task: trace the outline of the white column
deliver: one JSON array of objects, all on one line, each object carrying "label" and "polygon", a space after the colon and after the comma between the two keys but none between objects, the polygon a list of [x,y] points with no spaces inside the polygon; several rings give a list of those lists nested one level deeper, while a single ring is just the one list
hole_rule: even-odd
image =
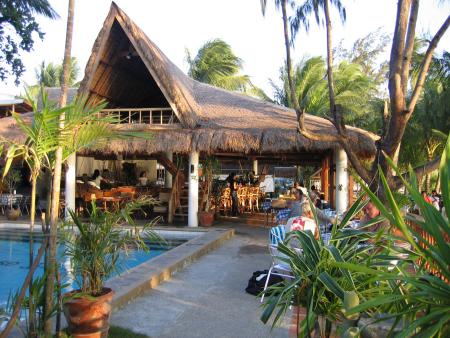
[{"label": "white column", "polygon": [[[172,174],[167,170],[166,169],[165,182],[165,188],[172,188]],[[166,152],[165,155],[172,163],[173,161],[173,153],[171,152]]]},{"label": "white column", "polygon": [[68,218],[69,216],[68,210],[75,210],[75,200],[76,178],[76,153],[69,156],[66,162],[66,166],[65,185],[65,217]]},{"label": "white column", "polygon": [[253,159],[253,170],[256,176],[257,174],[258,176],[258,161],[257,159]]},{"label": "white column", "polygon": [[335,196],[336,204],[336,209],[337,213],[341,213],[345,211],[348,207],[348,184],[347,157],[346,152],[340,148],[334,151],[334,158],[336,170],[336,176],[335,174],[336,184],[336,192]]},{"label": "white column", "polygon": [[189,173],[188,190],[189,188],[188,197],[188,227],[198,227],[198,207],[199,185],[198,169],[199,159],[199,153],[195,151],[190,153],[189,160]]}]

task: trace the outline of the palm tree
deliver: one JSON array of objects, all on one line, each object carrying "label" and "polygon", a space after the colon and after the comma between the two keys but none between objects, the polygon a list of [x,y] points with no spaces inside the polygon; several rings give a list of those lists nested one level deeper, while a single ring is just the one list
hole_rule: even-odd
[{"label": "palm tree", "polygon": [[[0,146],[7,146],[6,164],[3,175],[7,173],[13,160],[18,157],[22,158],[29,167],[31,172],[32,191],[31,196],[30,232],[32,235],[35,219],[36,203],[36,182],[43,167],[55,172],[55,153],[59,146],[63,147],[62,162],[66,161],[71,155],[82,149],[110,138],[118,137],[117,133],[111,129],[110,124],[118,122],[113,118],[100,117],[99,112],[104,108],[105,102],[95,106],[86,105],[86,98],[78,98],[70,105],[56,110],[53,104],[47,100],[45,91],[41,90],[42,109],[38,110],[37,101],[29,99],[34,112],[34,118],[31,125],[27,124],[20,114],[12,114],[18,126],[27,137],[24,143],[18,143],[7,140],[0,136]],[[36,327],[34,320],[34,304],[30,303],[29,308],[29,316],[30,334]],[[32,242],[32,236],[30,236],[30,261],[34,263],[34,258]],[[65,119],[64,128],[60,127],[60,117],[64,113]],[[33,302],[31,296],[28,301]],[[17,302],[21,304],[20,298]]]},{"label": "palm tree", "polygon": [[[360,65],[343,61],[335,68],[336,103],[342,106],[346,113],[346,117],[349,123],[358,126],[365,126],[373,119],[369,118],[373,115],[373,108],[371,102],[371,95],[376,89],[375,80],[363,72]],[[329,109],[329,98],[326,77],[326,70],[325,61],[320,57],[314,57],[305,59],[295,66],[293,77],[294,86],[297,100],[302,111],[315,115],[322,116],[327,116]],[[292,100],[289,94],[289,88],[285,66],[280,71],[280,78],[283,84],[281,88],[272,83],[278,103],[293,107]]]},{"label": "palm tree", "polygon": [[[327,74],[329,98],[329,104],[330,112],[333,116],[336,127],[340,132],[340,129],[345,128],[344,124],[342,120],[341,112],[337,111],[336,107],[335,92],[333,74],[333,61],[332,38],[332,28],[329,5],[334,5],[338,11],[342,22],[345,22],[346,18],[346,11],[340,0],[306,0],[302,5],[297,7],[296,13],[292,21],[291,26],[292,31],[297,32],[302,25],[303,25],[307,31],[309,28],[309,24],[308,17],[312,14],[314,14],[317,24],[320,24],[320,10],[323,10],[325,18],[325,22],[327,37]],[[294,32],[293,39],[295,36]]]},{"label": "palm tree", "polygon": [[[290,95],[293,99],[292,100],[293,107],[296,111],[299,126],[299,130],[313,138],[312,134],[307,133],[304,123],[304,112],[301,107],[295,94],[295,88],[292,73],[292,65],[290,53],[290,47],[293,43],[297,33],[303,25],[307,31],[309,28],[309,17],[313,12],[317,21],[319,24],[319,11],[321,7],[325,11],[327,34],[327,53],[328,75],[330,102],[330,108],[333,113],[335,110],[332,65],[333,67],[331,43],[331,21],[329,15],[329,5],[328,0],[306,0],[298,7],[295,0],[275,0],[275,4],[276,8],[281,7],[283,24],[285,46],[286,52],[286,63],[287,73]],[[346,14],[345,9],[342,5],[340,0],[331,0],[331,4],[335,6],[338,10],[342,20],[345,21]],[[289,33],[287,9],[288,5],[295,10],[295,15],[291,18],[290,23],[291,37],[289,37]],[[260,0],[262,12],[264,16],[266,10],[267,0]]]},{"label": "palm tree", "polygon": [[186,49],[186,59],[189,66],[188,75],[198,81],[229,90],[247,92],[252,85],[248,75],[238,75],[242,68],[242,60],[234,54],[229,44],[220,39],[215,39],[207,42],[199,49],[195,58],[192,58],[190,52]]},{"label": "palm tree", "polygon": [[[46,275],[47,277],[45,291],[45,312],[44,316],[46,320],[44,328],[44,333],[47,337],[51,335],[51,315],[53,299],[56,271],[57,226],[59,209],[60,185],[61,177],[63,148],[60,144],[56,150],[55,159],[55,167],[53,177],[50,216],[50,237],[48,249],[48,255],[46,255],[47,268]],[[61,81],[61,92],[59,100],[59,107],[63,107],[66,105],[69,74],[73,31],[74,10],[75,0],[69,0],[68,5],[68,13],[65,48],[63,63],[63,69]],[[60,114],[60,128],[64,129],[64,114]]]},{"label": "palm tree", "polygon": [[[37,85],[47,87],[60,87],[62,78],[63,69],[62,65],[51,63],[45,64],[45,61],[42,61],[41,65],[35,71],[37,81]],[[80,70],[77,63],[77,59],[75,57],[71,57],[70,60],[68,85],[71,87],[75,85],[76,87],[76,81],[79,75]]]}]

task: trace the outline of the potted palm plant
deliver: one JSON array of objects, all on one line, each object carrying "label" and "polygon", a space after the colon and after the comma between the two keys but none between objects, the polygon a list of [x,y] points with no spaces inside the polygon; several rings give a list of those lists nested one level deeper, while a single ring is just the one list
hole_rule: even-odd
[{"label": "potted palm plant", "polygon": [[[105,281],[115,273],[120,273],[124,263],[124,259],[131,247],[143,250],[148,250],[143,238],[159,238],[150,228],[156,223],[157,219],[138,229],[130,215],[146,204],[153,203],[152,199],[146,198],[127,204],[124,209],[114,212],[103,212],[96,207],[96,203],[92,201],[92,208],[88,221],[83,222],[73,211],[69,211],[71,220],[65,226],[74,226],[76,231],[66,231],[64,238],[65,247],[64,252],[65,256],[70,259],[73,267],[73,273],[79,289],[66,293],[63,297],[63,311],[68,323],[68,327],[72,337],[107,337],[109,328],[109,318],[111,310],[111,304],[114,291],[104,285]],[[134,227],[134,231],[125,231],[119,227],[124,224],[128,224]]]},{"label": "potted palm plant", "polygon": [[[19,170],[15,169],[11,169],[8,173],[4,178],[4,181],[8,188],[9,192],[11,195],[15,195],[15,191],[18,183],[20,182],[21,178],[21,176]],[[20,215],[20,210],[19,206],[13,203],[14,199],[10,195],[9,201],[9,205],[6,211],[6,216],[8,220],[17,220]]]},{"label": "potted palm plant", "polygon": [[216,157],[211,156],[207,156],[202,164],[202,173],[205,180],[205,185],[204,192],[201,204],[202,210],[198,212],[199,220],[201,226],[211,226],[214,220],[215,211],[211,202],[212,195],[213,189],[213,183],[214,177],[219,167],[219,162]]}]

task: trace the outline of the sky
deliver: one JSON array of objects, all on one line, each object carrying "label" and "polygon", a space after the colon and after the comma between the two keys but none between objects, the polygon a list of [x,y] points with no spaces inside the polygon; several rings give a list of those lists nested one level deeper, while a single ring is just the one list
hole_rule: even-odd
[{"label": "sky", "polygon": [[[116,0],[117,4],[176,65],[186,72],[188,67],[184,57],[186,48],[194,55],[201,46],[209,40],[220,38],[230,44],[234,53],[244,61],[243,74],[249,75],[253,83],[272,95],[269,79],[276,80],[285,58],[281,13],[275,9],[274,1],[269,1],[265,16],[261,15],[260,0],[157,0]],[[342,40],[345,47],[351,47],[354,41],[381,27],[384,32],[392,34],[395,22],[397,0],[341,0],[347,11],[347,21],[343,26],[337,17],[333,18],[334,47]],[[37,39],[33,51],[21,56],[27,70],[22,78],[22,83],[16,88],[13,77],[0,84],[0,94],[18,94],[23,91],[23,83],[32,84],[36,83],[35,70],[42,61],[58,63],[62,61],[64,49],[68,0],[49,0],[60,16],[58,20],[38,19],[45,36],[43,42]],[[91,52],[94,41],[108,13],[111,2],[107,0],[76,0],[72,55],[77,58],[80,69],[80,81],[84,74],[84,69]],[[292,58],[297,63],[303,56],[326,55],[326,42],[325,29],[316,25],[313,18],[309,33],[302,31],[297,36]],[[417,34],[434,34],[450,12],[450,3],[434,0],[423,0],[420,7]],[[450,31],[441,40],[438,50],[450,48]],[[384,57],[388,58],[388,50]]]}]

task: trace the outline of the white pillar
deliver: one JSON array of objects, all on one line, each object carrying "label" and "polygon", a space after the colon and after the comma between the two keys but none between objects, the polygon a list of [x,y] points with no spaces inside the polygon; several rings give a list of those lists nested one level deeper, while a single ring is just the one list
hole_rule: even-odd
[{"label": "white pillar", "polygon": [[76,153],[69,156],[66,162],[66,166],[65,185],[65,217],[68,218],[69,216],[68,210],[75,210],[75,200],[76,178]]},{"label": "white pillar", "polygon": [[188,196],[188,227],[198,227],[198,204],[199,182],[198,171],[199,157],[199,153],[195,151],[190,153],[189,160],[189,178],[188,187],[189,191]]},{"label": "white pillar", "polygon": [[337,213],[341,213],[345,211],[348,207],[348,184],[347,157],[346,152],[340,148],[334,151],[334,158],[336,170],[336,176],[335,174],[336,182],[336,192],[335,197],[336,209]]},{"label": "white pillar", "polygon": [[[172,174],[167,170],[166,169],[165,182],[165,188],[172,188]],[[172,163],[173,161],[173,153],[171,152],[166,152],[165,155]]]},{"label": "white pillar", "polygon": [[257,174],[258,176],[258,161],[257,159],[253,159],[253,170],[256,176]]}]

